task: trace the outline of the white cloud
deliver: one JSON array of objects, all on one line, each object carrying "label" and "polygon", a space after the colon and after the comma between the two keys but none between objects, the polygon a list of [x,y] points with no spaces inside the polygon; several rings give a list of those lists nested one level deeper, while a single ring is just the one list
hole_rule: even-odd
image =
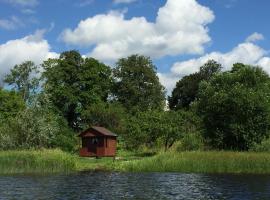
[{"label": "white cloud", "polygon": [[257,63],[257,65],[262,67],[264,70],[270,74],[270,57],[264,57],[260,59]]},{"label": "white cloud", "polygon": [[180,76],[172,73],[158,73],[158,75],[160,82],[165,88],[168,95],[170,95],[172,91],[175,86],[176,82],[180,79]]},{"label": "white cloud", "polygon": [[214,52],[205,55],[196,59],[192,59],[187,61],[175,63],[171,69],[171,71],[175,74],[177,74],[183,76],[198,71],[200,66],[201,66],[209,60],[212,59],[222,64],[224,69],[225,70],[229,70],[234,63],[239,62],[249,64],[256,64],[257,61],[265,55],[266,51],[258,46],[252,43],[241,43],[236,47],[229,52],[225,53],[218,52]]},{"label": "white cloud", "polygon": [[0,2],[3,2],[11,4],[15,6],[31,7],[33,7],[37,5],[38,5],[39,1],[38,3],[38,0],[0,0]]},{"label": "white cloud", "polygon": [[105,61],[113,61],[121,57],[127,56],[131,54],[142,54],[156,58],[168,55],[191,54],[202,54],[204,51],[204,45],[211,40],[208,34],[208,28],[205,26],[214,20],[213,12],[208,8],[201,5],[194,0],[167,0],[167,3],[159,9],[155,22],[150,22],[144,17],[134,17],[130,19],[125,19],[125,13],[116,11],[98,15],[88,18],[80,22],[74,30],[68,29],[64,30],[60,37],[65,43],[75,45],[93,47],[89,55]]},{"label": "white cloud", "polygon": [[19,64],[25,61],[30,60],[34,61],[36,64],[40,64],[44,60],[48,59],[49,58],[53,58],[58,56],[59,55],[55,53],[50,51],[50,46],[47,41],[43,38],[44,30],[38,30],[35,34],[26,36],[26,37],[20,39],[12,40],[0,45],[0,83],[2,83],[3,78],[10,70],[14,65]]},{"label": "white cloud", "polygon": [[0,19],[0,28],[8,30],[14,30],[20,27],[23,27],[24,25],[24,24],[18,17],[14,16],[13,16],[8,19]]},{"label": "white cloud", "polygon": [[240,44],[227,53],[215,52],[210,53],[195,59],[191,59],[186,61],[178,62],[174,63],[169,73],[160,73],[159,76],[162,84],[166,87],[169,94],[175,86],[176,82],[181,78],[186,75],[199,71],[199,68],[209,60],[212,59],[222,64],[223,70],[230,70],[234,63],[240,62],[241,63],[253,65],[258,65],[262,67],[266,71],[270,74],[270,57],[267,57],[267,51],[255,44],[250,42],[245,42]]},{"label": "white cloud", "polygon": [[126,4],[131,3],[139,0],[113,0],[113,1],[115,4],[126,3]]},{"label": "white cloud", "polygon": [[264,40],[264,36],[261,34],[256,32],[254,33],[248,37],[247,36],[246,42],[254,42],[262,40]]}]

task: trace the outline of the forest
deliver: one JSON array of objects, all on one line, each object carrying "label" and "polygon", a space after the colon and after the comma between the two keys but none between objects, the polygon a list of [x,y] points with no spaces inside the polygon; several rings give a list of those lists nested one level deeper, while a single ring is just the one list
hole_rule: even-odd
[{"label": "forest", "polygon": [[40,66],[30,61],[19,63],[3,78],[3,86],[0,90],[0,150],[57,149],[76,154],[81,143],[76,135],[92,125],[103,126],[118,134],[118,150],[133,151],[151,151],[156,152],[173,150],[178,152],[189,151],[210,151],[214,150],[241,151],[270,151],[270,76],[258,66],[251,66],[239,63],[226,67],[232,70],[224,71],[221,65],[212,59],[200,67],[199,71],[181,78],[176,84],[171,94],[167,98],[165,89],[160,83],[155,66],[150,58],[142,55],[132,55],[126,58],[121,58],[111,67],[93,58],[85,58],[77,50],[62,52],[59,58],[46,60]]}]

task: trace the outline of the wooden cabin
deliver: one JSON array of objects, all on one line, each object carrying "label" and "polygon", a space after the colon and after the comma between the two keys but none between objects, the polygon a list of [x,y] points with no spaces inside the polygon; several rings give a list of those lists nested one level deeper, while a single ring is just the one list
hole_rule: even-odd
[{"label": "wooden cabin", "polygon": [[80,136],[82,140],[82,147],[79,152],[80,156],[85,157],[115,157],[116,153],[117,137],[117,135],[113,133],[104,127],[92,126],[92,127],[86,130],[79,134],[79,138]]}]

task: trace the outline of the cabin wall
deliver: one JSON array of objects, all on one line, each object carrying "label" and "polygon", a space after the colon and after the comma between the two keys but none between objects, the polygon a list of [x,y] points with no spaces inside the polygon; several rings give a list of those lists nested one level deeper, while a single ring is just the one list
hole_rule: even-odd
[{"label": "cabin wall", "polygon": [[80,156],[85,157],[104,157],[102,156],[114,157],[116,154],[116,138],[112,137],[99,137],[99,140],[98,145],[94,145],[92,142],[92,137],[85,137],[87,138],[82,138],[82,147],[80,150]]},{"label": "cabin wall", "polygon": [[[108,156],[115,156],[116,154],[116,139],[114,138],[107,138],[107,146],[104,147],[106,147],[105,150],[105,155]],[[106,143],[105,144],[106,146]]]}]

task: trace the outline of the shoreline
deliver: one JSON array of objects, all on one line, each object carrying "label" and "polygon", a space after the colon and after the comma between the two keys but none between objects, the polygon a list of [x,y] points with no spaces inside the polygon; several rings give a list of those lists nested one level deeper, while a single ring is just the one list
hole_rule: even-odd
[{"label": "shoreline", "polygon": [[213,151],[175,152],[160,153],[153,156],[135,156],[131,154],[123,156],[119,155],[122,159],[117,160],[113,160],[113,158],[102,158],[98,159],[92,158],[82,158],[76,155],[64,152],[60,150],[51,150],[46,149],[42,150],[5,151],[0,151],[0,176],[7,175],[24,175],[29,174],[33,175],[66,174],[81,172],[118,172],[163,173],[185,173],[210,174],[259,175],[270,175],[270,153],[236,152]]}]

